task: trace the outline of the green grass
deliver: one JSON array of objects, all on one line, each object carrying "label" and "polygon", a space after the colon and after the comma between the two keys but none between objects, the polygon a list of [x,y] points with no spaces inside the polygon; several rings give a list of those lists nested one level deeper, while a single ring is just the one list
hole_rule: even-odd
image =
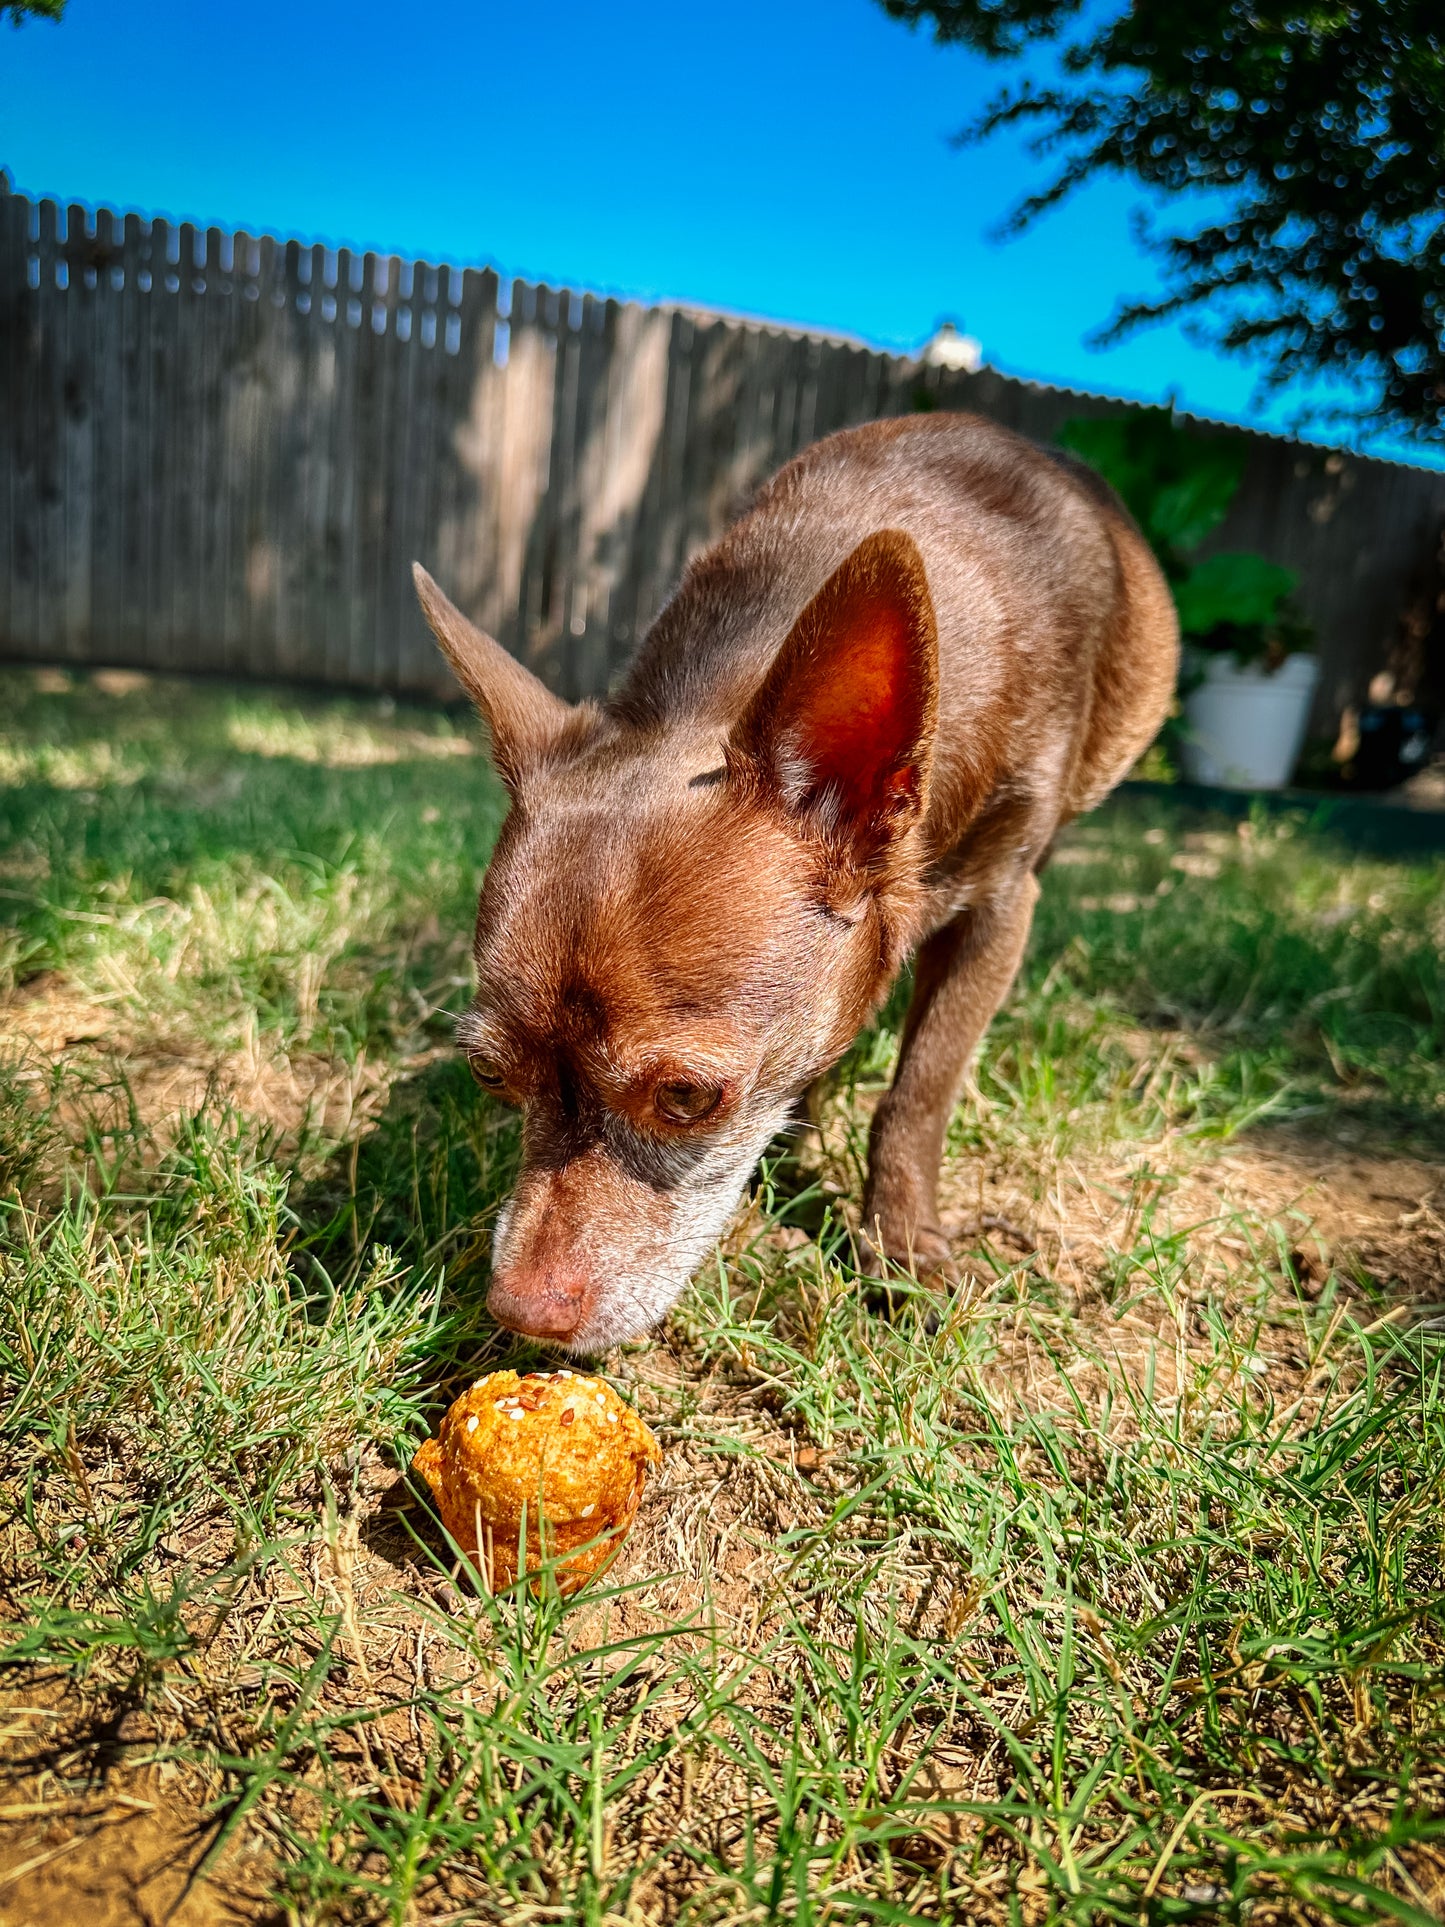
[{"label": "green grass", "polygon": [[[10,1763],[37,1798],[158,1769],[195,1810],[209,1870],[256,1917],[308,1922],[1287,1922],[1428,1922],[1445,1907],[1445,1348],[1439,1317],[1445,1094],[1445,869],[1355,859],[1300,817],[1236,827],[1121,798],[1074,832],[1047,878],[1031,955],[949,1134],[952,1202],[1023,1226],[961,1247],[962,1287],[945,1303],[896,1279],[888,1308],[858,1281],[850,1239],[869,1109],[892,1064],[901,995],[840,1065],[817,1138],[769,1163],[728,1241],[659,1336],[605,1361],[666,1451],[636,1533],[601,1589],[484,1599],[466,1586],[405,1465],[446,1401],[471,1375],[517,1355],[485,1322],[486,1231],[516,1164],[516,1125],[477,1093],[446,1041],[465,993],[473,896],[501,805],[472,728],[438,713],[169,682],[127,687],[10,673],[0,689],[0,1020],[0,1706],[47,1708]],[[1358,1161],[1399,1173],[1403,1205],[1370,1207]]]}]

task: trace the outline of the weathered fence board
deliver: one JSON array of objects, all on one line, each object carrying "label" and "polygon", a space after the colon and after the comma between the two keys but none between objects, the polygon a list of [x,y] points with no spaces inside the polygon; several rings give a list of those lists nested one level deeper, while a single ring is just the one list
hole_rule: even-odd
[{"label": "weathered fence board", "polygon": [[[818,434],[914,408],[971,408],[1045,440],[1071,415],[1117,411],[1125,404],[872,351],[856,343],[498,278],[495,273],[0,196],[0,653],[12,658],[270,675],[402,691],[455,693],[412,600],[409,563],[419,557],[466,610],[568,696],[605,688],[669,593],[687,557],[725,525],[769,473]],[[1317,721],[1359,693],[1388,648],[1410,578],[1445,523],[1445,476],[1254,435],[1246,480],[1217,547],[1254,547],[1297,570],[1326,666]]]}]

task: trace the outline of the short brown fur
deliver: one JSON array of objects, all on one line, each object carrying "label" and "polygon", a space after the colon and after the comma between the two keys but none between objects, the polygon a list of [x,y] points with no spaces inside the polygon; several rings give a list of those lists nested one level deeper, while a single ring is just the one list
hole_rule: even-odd
[{"label": "short brown fur", "polygon": [[1171,596],[1147,545],[1117,500],[1090,471],[976,417],[933,414],[847,430],[808,449],[765,485],[749,513],[691,563],[612,698],[567,709],[464,620],[420,570],[422,602],[449,659],[486,718],[513,804],[481,893],[476,942],[478,997],[459,1034],[483,1081],[524,1106],[524,1162],[517,1193],[498,1226],[491,1307],[506,1324],[579,1350],[597,1350],[656,1321],[717,1237],[757,1156],[808,1083],[837,1059],[915,949],[916,976],[895,1083],[874,1117],[863,1222],[876,1253],[929,1270],[948,1260],[935,1192],[944,1131],[971,1053],[1019,967],[1043,865],[1060,827],[1115,786],[1157,732],[1175,685],[1178,640]]}]

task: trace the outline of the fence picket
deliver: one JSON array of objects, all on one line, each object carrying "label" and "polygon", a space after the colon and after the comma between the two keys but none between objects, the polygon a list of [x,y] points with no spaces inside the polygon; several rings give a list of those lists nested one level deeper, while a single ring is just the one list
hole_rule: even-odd
[{"label": "fence picket", "polygon": [[305,615],[308,541],[297,536],[306,526],[313,399],[307,388],[305,318],[300,312],[302,247],[293,240],[277,246],[269,264],[269,286],[260,298],[270,306],[265,328],[271,342],[264,406],[267,423],[265,446],[264,540],[269,552],[274,631],[274,666],[277,673],[287,677],[305,674]]},{"label": "fence picket", "polygon": [[[495,409],[491,399],[500,376],[494,362],[499,281],[492,271],[467,270],[455,289],[455,352],[449,350],[445,338],[437,344],[444,366],[445,387],[438,389],[445,425],[448,516],[443,550],[450,591],[485,630],[493,628],[498,537],[495,468],[500,453],[495,432]],[[428,634],[427,673],[436,674],[439,658]],[[412,594],[409,574],[404,585],[408,596]]]},{"label": "fence picket", "polygon": [[119,378],[115,406],[120,419],[121,470],[118,505],[121,582],[110,623],[118,660],[134,663],[147,662],[148,627],[145,600],[146,562],[144,525],[146,492],[142,461],[147,435],[145,413],[148,394],[145,335],[148,323],[149,297],[140,283],[148,271],[148,228],[137,214],[126,214],[123,226],[119,329]]},{"label": "fence picket", "polygon": [[31,612],[21,588],[23,554],[30,535],[21,518],[28,522],[30,505],[24,492],[26,453],[34,427],[30,400],[34,377],[35,293],[28,284],[31,253],[29,230],[31,207],[21,197],[0,193],[0,418],[9,433],[10,459],[0,461],[0,638],[27,630]]},{"label": "fence picket", "polygon": [[90,265],[97,282],[91,297],[91,328],[86,379],[90,389],[91,479],[91,551],[78,565],[89,570],[89,621],[84,642],[86,653],[93,656],[105,622],[105,612],[114,608],[123,580],[121,537],[122,416],[119,407],[105,404],[108,397],[119,396],[120,303],[115,299],[114,276],[120,269],[119,219],[103,208],[97,215]]},{"label": "fence picket", "polygon": [[629,655],[640,632],[639,612],[643,562],[652,542],[650,517],[656,510],[659,462],[665,439],[671,323],[667,314],[626,303],[616,313],[611,341],[605,495],[596,517],[596,565],[605,583],[607,656],[592,686],[604,687]]},{"label": "fence picket", "polygon": [[177,465],[176,442],[188,427],[178,410],[174,386],[179,316],[177,263],[179,238],[174,225],[158,219],[151,221],[147,361],[147,444],[144,454],[144,505],[142,521],[146,546],[145,617],[148,661],[161,668],[179,668],[181,659],[175,649],[174,593],[175,583],[173,531],[177,520],[179,491],[185,484],[184,468]]},{"label": "fence picket", "polygon": [[169,325],[167,355],[162,377],[166,418],[175,426],[157,457],[172,478],[167,594],[171,613],[168,664],[179,669],[192,659],[201,634],[202,585],[200,581],[202,482],[204,458],[205,414],[199,362],[204,324],[198,307],[207,297],[197,290],[196,229],[183,223],[176,232],[174,270],[168,278],[165,311]]},{"label": "fence picket", "polygon": [[[465,415],[451,436],[456,458],[469,478],[471,500],[465,579],[458,584],[484,630],[498,636],[512,615],[501,563],[503,511],[502,466],[506,456],[504,405],[510,378],[506,362],[498,359],[504,324],[500,313],[501,285],[491,270],[471,276],[463,290],[464,312],[460,345],[468,385]],[[428,635],[429,663],[435,661],[435,650]]]},{"label": "fence picket", "polygon": [[37,339],[34,409],[33,475],[35,536],[33,585],[34,607],[33,634],[37,650],[46,658],[64,659],[64,411],[65,293],[57,284],[57,277],[65,272],[54,202],[41,203],[38,244]]}]

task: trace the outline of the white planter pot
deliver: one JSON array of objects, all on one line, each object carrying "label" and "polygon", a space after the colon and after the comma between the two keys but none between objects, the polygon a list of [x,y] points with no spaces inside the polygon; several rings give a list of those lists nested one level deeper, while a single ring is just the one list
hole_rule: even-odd
[{"label": "white planter pot", "polygon": [[1184,700],[1185,739],[1181,747],[1184,775],[1191,781],[1225,788],[1271,790],[1287,785],[1301,748],[1320,669],[1313,655],[1291,654],[1273,674],[1256,665],[1240,666],[1231,655],[1199,654],[1189,656],[1189,668],[1204,671],[1204,679]]}]

